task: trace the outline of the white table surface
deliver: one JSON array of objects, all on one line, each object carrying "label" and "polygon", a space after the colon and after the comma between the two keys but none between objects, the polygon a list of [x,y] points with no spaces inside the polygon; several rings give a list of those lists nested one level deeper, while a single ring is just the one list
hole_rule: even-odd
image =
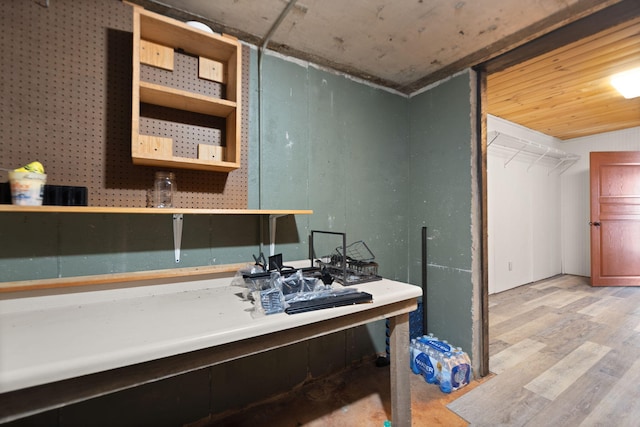
[{"label": "white table surface", "polygon": [[373,304],[360,304],[289,315],[282,313],[255,318],[250,314],[251,304],[238,295],[242,288],[230,285],[232,277],[217,277],[211,279],[149,284],[115,289],[80,289],[62,290],[44,295],[33,293],[0,294],[0,393],[12,391],[171,356],[268,334],[394,303],[418,298],[422,292],[419,287],[385,279],[352,287],[373,294]]}]

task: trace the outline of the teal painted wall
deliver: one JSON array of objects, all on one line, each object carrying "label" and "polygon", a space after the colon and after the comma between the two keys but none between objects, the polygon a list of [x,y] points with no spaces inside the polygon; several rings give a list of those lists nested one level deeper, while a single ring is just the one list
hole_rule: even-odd
[{"label": "teal painted wall", "polygon": [[471,205],[472,195],[471,152],[471,89],[469,73],[464,73],[442,83],[438,86],[413,97],[409,101],[410,154],[409,221],[409,251],[410,267],[409,282],[421,283],[421,231],[424,226],[428,227],[427,240],[427,329],[439,337],[459,346],[469,353],[472,348],[472,264]]},{"label": "teal painted wall", "polygon": [[[278,221],[277,249],[288,260],[306,258],[310,230],[347,232],[348,242],[364,240],[376,256],[381,276],[420,284],[420,230],[423,225],[429,226],[429,330],[471,349],[471,204],[469,74],[463,74],[410,99],[309,65],[267,55],[262,65],[262,97],[258,90],[258,54],[254,48],[250,53],[249,146],[249,208],[314,209],[312,216],[285,217]],[[255,217],[186,215],[184,220],[181,264],[174,264],[171,215],[40,214],[0,214],[0,281],[7,281],[244,262],[260,250],[261,222]],[[205,388],[209,382],[202,383],[202,376],[215,379],[209,398],[214,413],[237,407],[288,390],[304,381],[337,371],[356,361],[384,351],[384,322],[376,323],[204,370],[178,380]],[[290,368],[287,376],[277,375],[277,369],[255,369],[286,362]],[[156,384],[158,394],[170,393],[172,381]],[[64,408],[67,414],[94,406],[89,404]],[[269,387],[254,387],[247,392],[246,381],[257,381]],[[129,392],[119,394],[125,402],[133,397]],[[191,418],[201,417],[203,403]],[[103,405],[113,405],[113,398],[107,398]],[[341,242],[327,244],[334,248]]]},{"label": "teal painted wall", "polygon": [[303,64],[285,61],[277,57],[266,55],[263,62],[263,92],[262,112],[261,171],[262,208],[292,209],[305,208],[314,210],[313,216],[297,218],[299,242],[280,242],[277,235],[277,250],[284,253],[287,260],[306,255],[310,230],[347,232],[347,243],[363,240],[375,255],[382,276],[405,281],[407,268],[407,219],[408,197],[407,105],[406,98]]},{"label": "teal painted wall", "polygon": [[[261,123],[251,119],[249,207],[268,209],[313,209],[314,215],[280,218],[277,225],[276,252],[283,253],[285,260],[308,258],[308,241],[311,230],[347,232],[348,241],[364,240],[375,255],[383,276],[406,280],[406,226],[408,162],[407,149],[407,102],[404,98],[298,62],[291,62],[266,54],[262,64],[262,98],[258,100],[258,52],[251,50],[250,112],[255,119],[261,114]],[[212,391],[212,409],[214,413],[247,405],[256,400],[287,391],[305,381],[338,371],[385,350],[385,323],[380,321],[211,368],[212,376],[229,386]],[[263,385],[248,392],[245,385],[256,381]],[[342,243],[333,239],[334,248]],[[280,374],[286,368],[287,375]]]},{"label": "teal painted wall", "polygon": [[[407,279],[407,228],[408,190],[407,99],[319,69],[269,56],[265,57],[263,103],[259,109],[257,85],[257,51],[251,52],[250,109],[250,135],[249,208],[314,209],[314,215],[278,219],[276,250],[290,260],[307,257],[309,230],[347,231],[348,241],[364,240],[376,256],[382,275],[399,280]],[[5,214],[0,214],[0,240],[12,244],[0,246],[2,280],[18,280],[242,262],[259,251],[260,221],[254,217],[185,215],[184,221],[181,264],[174,263],[172,222],[171,215]],[[203,375],[214,380],[210,395],[210,407],[214,413],[237,408],[291,389],[305,381],[335,372],[384,351],[385,325],[380,321],[259,355],[216,366],[180,380],[199,388]],[[122,399],[137,399],[136,393],[124,392],[59,410],[62,418],[88,416],[87,408],[126,404]],[[171,393],[173,383],[163,381],[149,387],[157,394]],[[258,150],[257,115],[263,110],[262,146]],[[286,376],[278,369],[256,367],[281,367],[288,368]],[[246,388],[256,382],[267,386]],[[201,417],[199,408],[190,418]],[[333,249],[342,242],[333,240]]]},{"label": "teal painted wall", "polygon": [[181,262],[177,264],[174,258],[172,215],[74,214],[27,214],[1,213],[0,218],[0,241],[6,243],[0,246],[0,258],[2,265],[0,272],[0,282],[58,277],[66,277],[99,274],[246,262],[258,249],[259,222],[257,218],[237,215],[217,216],[185,215],[183,222],[183,235],[181,247]]},{"label": "teal painted wall", "polygon": [[[250,143],[249,206],[282,209],[313,209],[315,215],[284,218],[278,221],[277,248],[287,259],[306,258],[309,230],[347,231],[349,241],[364,240],[375,254],[383,276],[420,284],[419,246],[420,226],[430,226],[430,275],[439,275],[441,270],[453,269],[458,274],[470,274],[469,211],[470,174],[468,77],[462,75],[410,99],[356,82],[349,78],[266,55],[263,70],[263,103],[259,108],[257,84],[257,51],[251,54]],[[8,214],[0,214],[0,240],[11,244],[0,245],[0,258],[3,262],[0,280],[6,281],[242,262],[258,251],[260,221],[254,217],[187,216],[184,221],[181,264],[173,262],[173,238],[170,215],[130,215]],[[258,148],[258,113],[263,112],[261,149]]]}]

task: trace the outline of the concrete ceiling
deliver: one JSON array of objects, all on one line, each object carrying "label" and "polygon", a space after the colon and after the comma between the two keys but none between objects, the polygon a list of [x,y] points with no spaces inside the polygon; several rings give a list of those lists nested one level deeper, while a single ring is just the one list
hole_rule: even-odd
[{"label": "concrete ceiling", "polygon": [[184,20],[195,19],[204,22],[217,31],[233,35],[244,41],[260,46],[277,23],[267,48],[295,57],[333,68],[401,92],[410,93],[464,68],[484,61],[561,26],[615,3],[620,0],[348,0],[293,0],[293,5],[278,25],[278,19],[288,6],[289,0],[133,0],[149,9]]},{"label": "concrete ceiling", "polygon": [[[232,35],[248,43],[270,49],[292,57],[310,61],[405,94],[412,94],[430,84],[467,68],[483,64],[489,73],[503,71],[513,65],[549,51],[573,40],[536,43],[581,22],[592,19],[580,32],[572,31],[575,40],[576,34],[584,37],[598,31],[601,14],[617,15],[640,14],[638,0],[334,0],[128,0],[151,10],[181,20],[198,20],[208,25],[215,31]],[[514,51],[519,53],[515,61],[508,56]],[[548,131],[543,124],[536,131]]]}]

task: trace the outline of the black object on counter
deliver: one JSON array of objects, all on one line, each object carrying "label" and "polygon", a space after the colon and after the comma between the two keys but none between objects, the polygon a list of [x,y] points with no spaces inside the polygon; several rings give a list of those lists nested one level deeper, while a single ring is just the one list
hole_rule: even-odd
[{"label": "black object on counter", "polygon": [[88,192],[86,187],[65,186],[53,185],[45,185],[45,190],[43,198],[43,205],[68,206],[88,206]]},{"label": "black object on counter", "polygon": [[[66,186],[52,185],[45,185],[43,200],[43,205],[62,206],[88,206],[88,192],[87,187]],[[9,181],[4,183],[0,183],[0,204],[12,204]]]},{"label": "black object on counter", "polygon": [[9,181],[4,183],[0,183],[0,204],[12,204]]},{"label": "black object on counter", "polygon": [[348,305],[373,302],[373,298],[371,294],[364,292],[355,292],[341,295],[334,295],[306,300],[289,302],[289,306],[284,310],[288,314],[293,314],[317,310],[331,308]]}]

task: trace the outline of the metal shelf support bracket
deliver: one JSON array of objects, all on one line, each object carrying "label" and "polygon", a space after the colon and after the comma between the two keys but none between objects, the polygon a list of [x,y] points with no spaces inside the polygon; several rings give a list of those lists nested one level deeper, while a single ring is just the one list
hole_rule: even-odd
[{"label": "metal shelf support bracket", "polygon": [[286,216],[285,214],[269,214],[269,223],[270,241],[269,252],[270,256],[275,255],[275,245],[276,229],[277,219],[281,217]]},{"label": "metal shelf support bracket", "polygon": [[181,244],[183,224],[183,214],[173,214],[173,228],[174,242],[175,262],[179,263],[181,259]]}]

